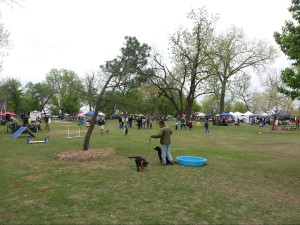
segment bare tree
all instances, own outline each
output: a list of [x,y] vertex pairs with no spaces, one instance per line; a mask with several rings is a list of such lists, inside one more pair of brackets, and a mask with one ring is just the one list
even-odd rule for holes
[[100,74],[104,80],[106,80],[102,87],[101,86],[101,91],[98,95],[96,100],[96,104],[94,114],[91,120],[90,125],[85,137],[83,145],[83,149],[84,151],[89,149],[89,146],[90,138],[96,122],[96,118],[98,115],[98,111],[100,110],[100,106],[104,96],[106,90],[114,87],[112,86],[110,86],[110,82],[120,74],[114,73],[107,73],[104,71],[103,70],[103,74]]
[[96,97],[99,93],[100,87],[99,76],[98,72],[93,71],[90,73],[86,73],[85,77],[83,78],[82,82],[85,88],[85,91],[83,92],[84,96],[84,104],[87,104],[89,108],[89,111],[93,111],[94,107],[95,109],[96,101]]
[[243,75],[246,69],[250,69],[251,68],[257,71],[264,69],[267,64],[273,62],[277,56],[277,52],[275,48],[264,41],[260,40],[253,40],[251,41],[247,40],[245,35],[242,29],[238,29],[233,26],[224,33],[219,35],[215,43],[214,52],[214,56],[212,62],[211,72],[218,78],[221,87],[220,92],[220,104],[219,113],[223,113],[224,109],[226,92],[230,81],[234,76]]
[[[280,72],[276,70],[272,69],[270,69],[264,77],[262,82],[264,89],[262,92],[253,92],[252,103],[255,110],[264,112],[271,116],[271,114],[274,118],[278,118],[277,117],[280,112],[291,112],[292,108],[292,102],[291,98],[279,92],[278,91],[277,87],[283,85],[283,83],[281,79],[280,78]],[[272,129],[274,129],[274,122],[273,125]]]
[[184,95],[184,83],[182,83],[178,76],[169,70],[168,66],[163,63],[162,60],[162,56],[158,52],[154,52],[153,57],[152,68],[154,69],[155,73],[149,77],[150,82],[157,88],[158,92],[158,94],[163,96],[167,98],[171,103],[174,107],[177,112],[177,113],[182,114],[184,109],[184,103],[183,105]]
[[214,37],[214,29],[217,16],[210,16],[204,7],[197,10],[192,9],[187,17],[192,23],[192,28],[190,29],[179,27],[177,31],[170,37],[171,57],[173,67],[170,69],[164,64],[158,54],[154,54],[155,70],[155,75],[149,80],[159,89],[160,93],[169,99],[180,114],[185,111],[188,121],[192,112],[192,108],[194,100],[201,95],[211,93],[207,80],[211,76],[210,72],[206,69],[209,62],[211,49]]
[[243,102],[245,105],[248,111],[252,111],[250,109],[250,104],[252,93],[250,88],[251,86],[251,76],[242,71],[242,74],[238,76],[231,82],[230,81],[230,86],[229,88],[231,91],[233,97]]

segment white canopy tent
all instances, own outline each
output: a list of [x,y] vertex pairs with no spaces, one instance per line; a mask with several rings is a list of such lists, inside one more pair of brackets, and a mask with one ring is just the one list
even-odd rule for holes
[[195,115],[195,116],[200,118],[204,118],[206,114],[205,114],[201,112],[200,112]]
[[246,123],[250,123],[250,117],[253,113],[249,111],[248,110],[245,114],[244,112],[244,118],[245,116]]
[[235,120],[239,119],[241,122],[241,120],[245,120],[245,123],[246,121],[247,123],[245,114],[242,113],[237,111],[238,112],[233,112],[229,113],[232,114]]

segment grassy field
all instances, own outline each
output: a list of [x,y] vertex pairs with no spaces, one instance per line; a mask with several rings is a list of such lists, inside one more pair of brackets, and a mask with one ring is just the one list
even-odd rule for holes
[[[110,130],[109,134],[100,134],[98,129],[94,130],[90,144],[90,150],[102,148],[114,148],[117,154],[88,161],[62,161],[55,158],[57,153],[81,150],[83,138],[66,138],[68,125],[71,133],[79,132],[76,123],[62,123],[54,122],[50,124],[51,131],[42,130],[36,133],[36,140],[43,140],[47,135],[51,138],[47,144],[26,144],[28,134],[22,134],[17,139],[11,138],[11,132],[7,133],[5,127],[1,127],[0,140],[0,224],[201,224],[300,224],[300,131],[270,132],[271,128],[247,125],[222,127],[210,126],[210,134],[205,134],[203,126],[199,127],[194,126],[193,131],[185,130],[174,131],[172,138],[171,151],[174,158],[181,155],[193,155],[207,158],[208,164],[202,167],[189,167],[180,165],[168,166],[160,166],[156,151],[152,149],[159,144],[158,139],[149,140],[150,135],[158,133],[159,127],[155,124],[153,129],[139,130],[135,127],[129,130],[129,134],[125,137],[123,130],[118,128],[117,120],[109,120],[108,125]],[[127,157],[137,155],[146,157],[151,164],[143,171],[137,173],[133,159]],[[80,135],[84,135],[86,128],[82,126]],[[166,124],[173,128],[174,122]]]

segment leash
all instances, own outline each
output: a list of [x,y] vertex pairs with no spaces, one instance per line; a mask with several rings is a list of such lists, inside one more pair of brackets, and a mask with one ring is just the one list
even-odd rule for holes
[[146,155],[146,158],[144,159],[147,159],[148,154],[150,147],[151,139],[149,139],[149,143],[148,148]]

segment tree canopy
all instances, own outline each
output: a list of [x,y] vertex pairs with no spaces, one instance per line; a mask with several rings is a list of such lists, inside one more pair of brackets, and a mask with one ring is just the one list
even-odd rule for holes
[[274,37],[277,44],[280,46],[281,50],[289,59],[293,61],[293,67],[284,69],[281,74],[281,78],[285,86],[279,86],[278,91],[290,97],[294,100],[295,99],[300,99],[300,0],[292,0],[292,4],[288,10],[291,12],[294,21],[286,21],[281,33],[277,32],[274,33]]
[[83,150],[88,150],[90,138],[96,122],[96,118],[101,105],[105,99],[105,93],[108,91],[117,91],[121,93],[125,96],[133,89],[137,88],[139,86],[143,83],[143,78],[146,74],[151,72],[151,69],[147,68],[149,53],[151,49],[147,44],[140,44],[136,37],[125,36],[125,46],[120,49],[121,54],[112,60],[106,62],[104,65],[100,65],[99,75],[102,76],[104,82],[100,92],[97,96],[96,103],[95,112],[91,120],[90,126],[86,134],[85,139],[83,145]]
[[51,100],[53,107],[58,109],[63,115],[66,113],[72,115],[75,113],[79,112],[80,108],[81,98],[81,94],[84,88],[79,78],[76,73],[70,70],[63,69],[57,70],[59,69],[53,69],[46,75],[46,80],[48,87],[52,90],[56,90],[56,93],[53,93],[53,96]]

